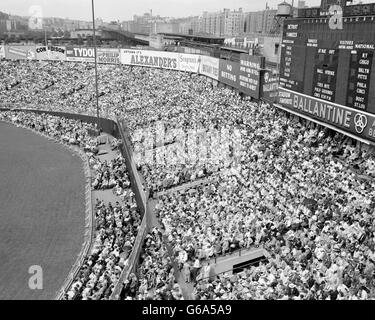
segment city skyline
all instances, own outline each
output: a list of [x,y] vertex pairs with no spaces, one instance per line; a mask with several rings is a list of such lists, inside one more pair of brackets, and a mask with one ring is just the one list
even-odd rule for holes
[[[201,15],[203,11],[216,12],[226,8],[233,10],[237,10],[241,8],[246,12],[264,10],[267,2],[269,7],[276,9],[278,4],[283,0],[273,0],[252,2],[248,0],[233,0],[229,2],[224,0],[160,0],[156,2],[151,0],[142,0],[131,3],[125,3],[118,0],[95,0],[95,16],[106,21],[121,21],[132,20],[134,15],[141,15],[152,10],[153,15],[159,15],[165,17],[173,17],[178,18]],[[30,16],[30,9],[34,6],[40,6],[44,17],[66,18],[78,20],[91,20],[91,0],[2,0],[0,6],[0,12],[9,13],[13,15]],[[307,0],[306,5],[311,6],[315,6],[319,5],[321,0]],[[299,0],[294,0],[296,6]],[[291,4],[293,0],[287,0]]]

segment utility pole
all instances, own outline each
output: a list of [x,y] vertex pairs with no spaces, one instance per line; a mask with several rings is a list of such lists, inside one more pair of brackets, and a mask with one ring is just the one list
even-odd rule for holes
[[45,42],[46,50],[48,50],[47,34],[47,33],[45,28],[44,28]]
[[92,5],[93,33],[94,52],[95,58],[95,79],[96,99],[97,118],[98,134],[99,135],[101,124],[100,125],[99,108],[99,103],[98,84],[98,80],[97,61],[97,49],[96,42],[95,23],[94,3],[94,0],[92,0]]

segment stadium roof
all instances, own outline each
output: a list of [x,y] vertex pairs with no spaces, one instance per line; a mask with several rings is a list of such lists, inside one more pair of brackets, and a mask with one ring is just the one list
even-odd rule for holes
[[221,40],[225,40],[225,37],[221,37],[206,35],[208,36],[194,34],[188,35],[190,34],[172,33],[160,33],[168,36],[176,36],[186,38],[193,38],[206,39]]

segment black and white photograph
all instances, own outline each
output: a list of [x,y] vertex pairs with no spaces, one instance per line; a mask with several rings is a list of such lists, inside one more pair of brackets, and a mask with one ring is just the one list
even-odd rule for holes
[[35,301],[61,301],[65,307],[83,300],[116,300],[129,319],[177,318],[185,315],[195,320],[204,315],[237,318],[238,307],[244,315],[257,301],[298,300],[302,301],[375,300],[375,1],[341,0],[137,0],[0,0],[0,300]]

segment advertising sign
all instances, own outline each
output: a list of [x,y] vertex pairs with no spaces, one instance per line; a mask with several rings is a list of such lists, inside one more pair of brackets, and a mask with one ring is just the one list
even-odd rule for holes
[[219,74],[218,81],[222,83],[224,83],[231,86],[235,88],[238,88],[238,84],[239,64],[237,63],[232,61],[220,59],[219,64]]
[[67,47],[66,50],[66,61],[85,62],[95,62],[95,53],[94,48],[76,47]]
[[100,48],[98,48],[97,51],[97,61],[98,63],[107,64],[119,64],[121,63],[120,54],[120,49]]
[[49,47],[43,46],[37,46],[36,49],[36,59],[39,60],[46,60],[61,61],[65,61],[66,59],[66,49],[65,47],[57,46],[47,46]]
[[279,88],[278,103],[284,107],[317,120],[331,125],[351,133],[361,138],[373,141],[375,141],[375,115],[362,111],[357,110],[320,99],[302,94],[281,87]]
[[0,59],[5,58],[5,46],[4,45],[0,45]]
[[207,76],[216,80],[218,80],[219,76],[219,59],[208,56],[201,56],[201,60],[200,64],[199,73],[203,75]]
[[260,91],[260,70],[264,68],[265,58],[258,56],[251,56],[247,54],[240,54],[239,79],[238,86],[239,90],[252,97],[259,99]]
[[31,60],[36,59],[36,55],[35,46],[25,45],[16,45],[14,46],[6,46],[5,49],[5,57],[8,59],[16,60],[21,59],[27,59]]
[[200,56],[198,55],[190,54],[186,54],[180,53],[179,55],[178,53],[178,58],[179,70],[187,72],[198,73],[200,61]]
[[279,76],[276,71],[277,70],[263,70],[265,71],[261,71],[261,93],[260,95],[263,100],[273,103],[277,101],[278,93],[278,88]]
[[127,65],[131,65],[144,66],[158,68],[168,69],[179,70],[179,64],[178,53],[158,51],[137,50],[127,49],[121,49],[121,63]]

